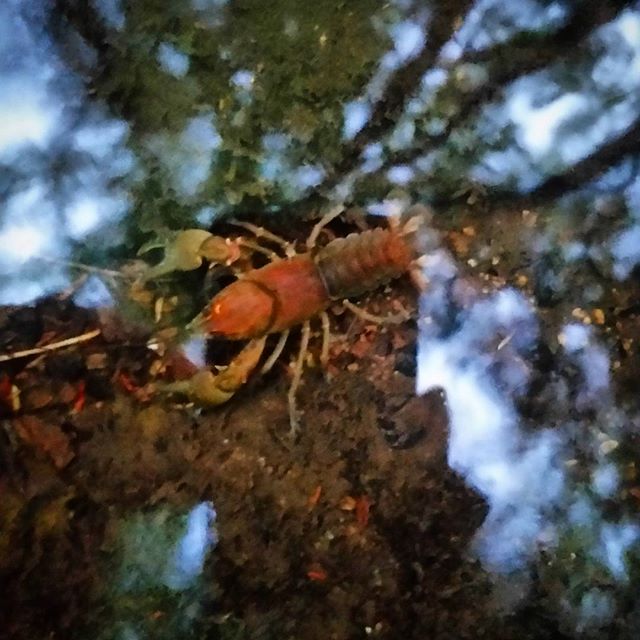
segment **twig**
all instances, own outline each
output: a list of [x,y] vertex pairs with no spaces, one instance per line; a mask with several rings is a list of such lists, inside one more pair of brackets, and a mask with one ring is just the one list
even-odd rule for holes
[[37,355],[62,348],[91,340],[101,334],[101,329],[96,329],[86,333],[70,338],[39,347],[34,348],[7,354],[0,354],[0,363],[33,355]]
[[129,276],[118,271],[101,268],[76,262],[63,260],[44,256],[40,256],[36,259],[46,262],[63,265],[72,268],[77,269],[91,273],[95,273],[117,278],[128,278]]

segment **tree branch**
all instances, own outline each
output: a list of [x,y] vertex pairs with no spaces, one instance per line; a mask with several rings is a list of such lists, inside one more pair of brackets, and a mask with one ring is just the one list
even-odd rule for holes
[[[473,0],[450,1],[435,6],[422,50],[418,56],[396,71],[387,84],[384,95],[373,107],[370,119],[354,138],[350,144],[346,145],[342,161],[334,168],[332,182],[336,181],[334,176],[343,174],[355,166],[362,150],[371,140],[377,139],[395,125],[407,102],[418,88],[426,71],[434,65],[441,49],[455,31],[457,22],[466,12]],[[324,188],[330,186],[325,183]]]
[[611,21],[625,8],[635,3],[629,0],[610,0],[595,4],[588,0],[574,3],[566,24],[555,31],[521,31],[508,40],[485,49],[467,52],[455,63],[486,64],[495,64],[508,76],[516,77],[523,74],[521,69],[523,65],[527,73],[547,65],[565,53],[567,49],[577,45],[596,28]]
[[458,110],[440,133],[422,140],[418,143],[389,156],[383,168],[406,163],[444,143],[455,128],[459,127],[468,121],[488,103],[495,100],[506,86],[518,78],[542,69],[575,49],[596,29],[612,20],[626,7],[634,3],[630,0],[612,0],[587,11],[588,2],[577,4],[568,22],[561,28],[549,33],[519,33],[508,41],[478,52],[470,52],[461,61],[465,63],[487,63],[488,80],[474,91],[463,93],[458,92],[456,79],[452,77],[437,93],[435,100],[452,92],[459,93]]
[[525,206],[538,206],[554,200],[571,191],[576,190],[601,176],[607,171],[618,164],[627,156],[640,153],[640,115],[630,126],[597,148],[589,155],[560,173],[548,177],[533,190],[528,193],[495,190],[490,193],[490,198],[492,205]]
[[76,30],[86,43],[96,50],[99,56],[103,57],[107,54],[109,47],[108,38],[109,32],[102,18],[90,3],[83,0],[55,0],[50,15],[52,30],[60,37],[63,27],[61,22],[65,21]]

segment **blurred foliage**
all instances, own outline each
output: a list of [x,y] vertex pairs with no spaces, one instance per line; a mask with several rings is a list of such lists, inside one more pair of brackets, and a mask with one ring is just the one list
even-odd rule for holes
[[[126,4],[124,28],[111,34],[110,48],[104,54],[102,75],[94,79],[96,93],[131,124],[131,143],[146,175],[133,189],[134,224],[145,229],[164,224],[177,229],[191,224],[197,207],[211,203],[225,207],[242,203],[281,204],[286,197],[285,173],[270,181],[263,178],[261,164],[266,160],[265,135],[283,135],[286,149],[285,168],[319,162],[331,164],[339,155],[343,122],[342,113],[344,103],[360,94],[377,61],[390,43],[382,27],[396,13],[389,7],[380,11],[379,3],[363,0],[348,3],[320,2],[311,4],[285,0],[270,3],[268,11],[256,0],[221,4],[210,11],[197,11],[187,2],[170,3],[148,0]],[[180,197],[175,190],[176,169],[166,156],[181,153],[181,136],[190,119],[204,115],[219,139],[206,162],[205,178],[191,197]],[[175,77],[157,61],[159,47],[167,44],[188,60],[188,69],[183,77]],[[374,12],[378,14],[375,21],[368,19]]]
[[[78,246],[100,263],[106,248],[111,247],[111,259],[129,254],[156,229],[207,226],[218,217],[280,211],[304,217],[327,199],[344,199],[362,205],[383,199],[400,186],[414,199],[430,201],[444,212],[453,205],[468,205],[469,184],[489,192],[481,210],[500,204],[524,204],[533,185],[533,199],[543,203],[588,182],[638,149],[628,141],[601,158],[597,144],[632,130],[638,119],[637,82],[615,73],[634,60],[635,48],[608,23],[630,12],[631,1],[607,0],[595,11],[579,0],[525,2],[517,8],[499,2],[476,6],[465,0],[450,0],[445,4],[407,0],[392,2],[322,0],[312,3],[278,0],[266,6],[257,0],[153,0],[55,1],[52,10],[25,8],[22,17],[35,33],[47,33],[51,58],[67,66],[64,74],[56,66],[54,87],[66,104],[61,136],[34,158],[30,149],[0,172],[6,198],[28,185],[31,171],[47,178],[60,204],[88,181],[76,178],[89,167],[103,173],[100,190],[120,190],[128,214],[101,237],[83,237]],[[514,122],[514,100],[537,114],[569,95],[581,100],[574,113],[558,122],[555,144],[542,153],[533,153],[523,141],[523,112]],[[88,142],[80,149],[73,138],[84,126],[86,138],[105,116],[126,125],[126,133],[117,144],[129,154],[128,161],[99,157]],[[373,120],[356,125],[349,120],[347,106],[356,104]],[[587,163],[571,182],[545,182],[571,174],[572,163],[587,155]]]

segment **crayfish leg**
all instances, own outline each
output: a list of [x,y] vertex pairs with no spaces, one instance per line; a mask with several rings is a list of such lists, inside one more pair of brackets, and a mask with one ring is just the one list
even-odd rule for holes
[[269,241],[281,246],[284,252],[287,257],[293,257],[296,253],[295,246],[283,238],[267,230],[263,227],[252,224],[247,222],[230,219],[229,223],[247,230],[253,234],[257,239],[264,238]]
[[403,308],[401,312],[384,316],[374,315],[359,307],[348,300],[343,300],[342,305],[363,320],[377,324],[400,324],[411,319],[411,314]]
[[429,285],[429,281],[422,268],[420,265],[414,265],[409,271],[409,275],[413,284],[420,293],[423,293],[427,291]]
[[290,330],[286,330],[281,333],[278,342],[269,357],[265,362],[260,372],[261,375],[265,374],[271,370],[283,351],[284,347],[289,336]]
[[320,315],[322,326],[322,344],[321,348],[320,361],[322,367],[326,372],[329,358],[329,351],[331,338],[330,329],[330,321],[327,312],[322,312]]
[[288,400],[290,423],[290,434],[293,439],[299,434],[299,416],[297,408],[296,395],[300,383],[309,342],[310,336],[310,325],[309,321],[305,321],[302,327],[300,347],[296,361],[294,365],[292,382],[288,394]]
[[334,207],[325,214],[322,217],[314,226],[306,241],[307,249],[310,250],[314,248],[320,233],[324,227],[344,212],[344,206],[341,204]]

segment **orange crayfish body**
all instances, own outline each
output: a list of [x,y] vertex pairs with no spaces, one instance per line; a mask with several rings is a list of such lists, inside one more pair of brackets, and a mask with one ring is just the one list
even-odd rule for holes
[[331,301],[317,266],[308,252],[249,271],[240,279],[232,283],[214,297],[206,314],[205,327],[207,332],[230,339],[249,339],[280,332],[300,324],[328,308]]
[[361,295],[407,272],[416,256],[415,249],[407,235],[395,230],[377,228],[334,240],[316,252],[308,252],[271,263],[261,268],[250,270],[215,296],[204,316],[204,328],[209,333],[231,339],[252,339],[271,333],[279,333],[298,325],[326,310],[333,301]]
[[[310,320],[320,314],[323,326],[323,343],[320,361],[327,361],[329,350],[329,320],[325,312],[336,300],[370,321],[405,321],[406,313],[384,318],[374,317],[348,301],[368,293],[408,272],[420,287],[424,284],[419,272],[420,258],[416,236],[425,214],[414,209],[404,224],[398,219],[386,229],[376,228],[334,239],[326,245],[318,248],[315,243],[321,229],[343,210],[340,206],[326,214],[314,228],[307,241],[308,252],[296,254],[293,245],[263,229],[247,223],[236,223],[254,233],[282,246],[290,257],[282,259],[273,252],[243,238],[229,239],[205,233],[186,230],[165,250],[165,259],[150,271],[154,276],[174,270],[191,270],[199,267],[204,259],[215,265],[231,266],[252,251],[268,255],[272,261],[263,267],[238,270],[239,278],[215,295],[208,307],[187,326],[228,339],[250,341],[226,368],[215,374],[209,370],[197,371],[190,379],[177,381],[164,387],[165,391],[182,393],[201,403],[214,406],[228,401],[245,382],[260,361],[269,334],[279,333],[281,337],[260,371],[268,372],[283,350],[291,328],[301,324],[300,349],[293,370],[293,377],[288,396],[291,433],[296,434],[299,427],[295,396],[301,377],[310,336]],[[251,263],[242,261],[245,268]]]

